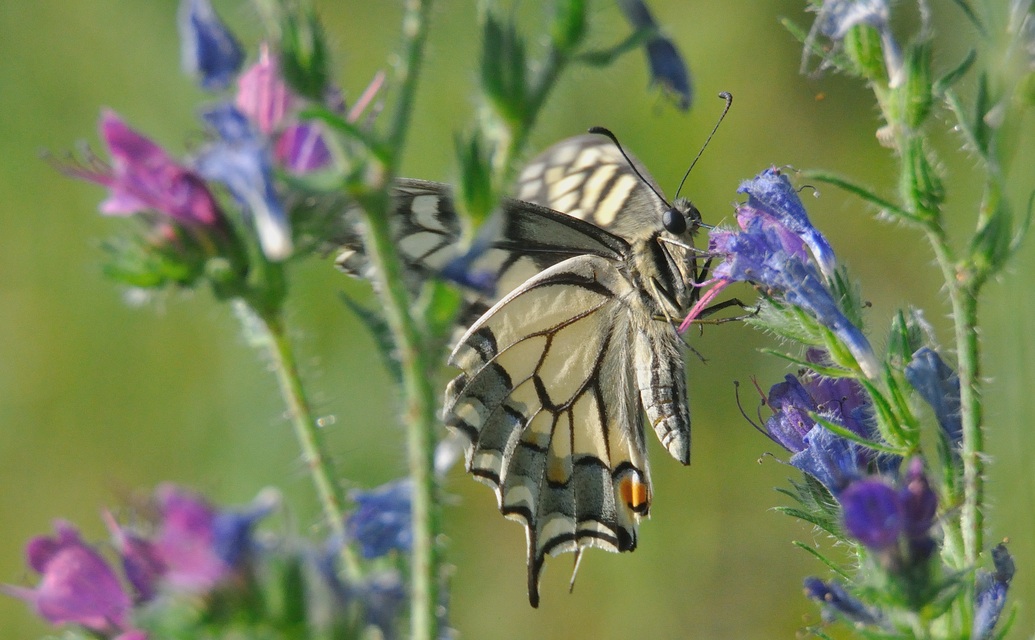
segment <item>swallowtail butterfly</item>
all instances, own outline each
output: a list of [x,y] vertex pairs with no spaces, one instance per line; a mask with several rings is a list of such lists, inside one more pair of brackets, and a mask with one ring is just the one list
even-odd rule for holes
[[[465,317],[473,321],[457,343],[448,362],[460,370],[445,392],[444,423],[466,441],[466,470],[495,490],[501,514],[524,524],[527,533],[528,591],[531,605],[538,606],[539,578],[546,556],[594,547],[616,552],[636,549],[638,522],[649,515],[652,494],[642,414],[672,457],[686,465],[690,458],[690,425],[682,341],[675,327],[697,299],[697,256],[691,239],[701,222],[699,211],[687,200],[677,199],[673,208],[662,200],[646,170],[604,136],[584,135],[560,142],[529,163],[518,179],[516,198],[502,201],[495,235],[469,267],[472,272],[495,274],[496,298],[473,298]],[[402,257],[417,277],[428,277],[456,263],[461,230],[448,186],[405,178],[395,185],[392,223]],[[356,246],[348,246],[337,258],[341,269],[358,275],[368,268]]]

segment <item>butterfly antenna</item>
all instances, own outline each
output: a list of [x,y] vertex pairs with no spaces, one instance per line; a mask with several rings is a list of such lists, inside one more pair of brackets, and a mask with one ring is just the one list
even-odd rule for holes
[[687,170],[677,188],[675,197],[678,197],[685,182],[694,166],[703,153],[704,149],[707,147],[718,128],[730,109],[732,104],[732,95],[725,91],[718,94],[720,98],[724,99],[726,103],[724,109],[713,128],[711,132],[694,159],[690,166]]
[[616,146],[634,172],[640,179],[666,206],[667,209],[672,207],[662,194],[647,180],[643,176],[627,154],[615,135],[609,129],[599,126],[593,126],[588,131],[589,133],[603,135],[609,138]]

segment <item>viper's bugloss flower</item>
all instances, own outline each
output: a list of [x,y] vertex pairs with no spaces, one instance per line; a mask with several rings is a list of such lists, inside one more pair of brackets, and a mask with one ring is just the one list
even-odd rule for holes
[[644,46],[652,76],[652,83],[659,85],[665,91],[678,99],[677,104],[680,109],[686,110],[690,107],[693,95],[690,76],[686,63],[673,42],[661,34],[658,26],[653,16],[643,0],[619,0],[619,5],[629,21],[637,30],[649,30],[652,34],[647,38]]
[[277,58],[271,55],[268,43],[261,44],[259,60],[238,77],[238,89],[235,99],[235,104],[238,110],[249,118],[262,134],[269,135],[281,128],[286,117],[295,108],[298,101],[288,88],[280,73]]
[[32,605],[40,616],[52,624],[76,624],[100,634],[111,635],[127,630],[131,608],[130,597],[123,589],[114,572],[97,550],[82,542],[76,529],[69,523],[58,521],[55,525],[56,536],[52,538],[43,536],[32,539],[27,546],[26,554],[29,565],[41,575],[41,583],[34,589],[0,584],[0,591],[21,599]]
[[372,574],[366,580],[363,586],[362,595],[365,616],[367,624],[378,628],[385,640],[394,640],[399,637],[397,629],[407,600],[407,592],[399,571],[386,571]]
[[161,575],[161,582],[174,590],[196,593],[207,592],[231,576],[244,565],[252,544],[251,532],[254,524],[272,510],[275,498],[261,494],[247,510],[240,512],[217,510],[201,497],[174,485],[162,485],[156,492],[160,517],[159,529],[153,541],[153,552],[166,569]]
[[938,353],[926,347],[922,347],[914,353],[910,362],[905,368],[905,376],[910,383],[931,407],[952,451],[958,456],[962,440],[962,422],[960,410],[960,382],[957,374],[941,358]]
[[852,482],[837,496],[842,508],[843,520],[846,532],[870,550],[882,554],[888,568],[916,565],[930,558],[935,548],[935,542],[931,534],[937,509],[937,496],[931,487],[924,471],[923,459],[916,457],[909,461],[904,475],[895,482],[883,476],[865,477]]
[[833,433],[821,425],[816,425],[804,437],[804,449],[793,455],[790,460],[791,465],[813,477],[827,487],[830,492],[836,496],[853,480],[864,474],[867,468],[867,452],[859,445]]
[[853,623],[865,625],[876,625],[881,623],[882,619],[880,615],[849,594],[842,586],[835,581],[826,582],[814,577],[809,577],[803,582],[807,596],[822,603],[824,619],[829,621],[838,617],[842,617]]
[[370,491],[353,491],[350,498],[357,503],[357,508],[347,519],[347,532],[350,538],[359,543],[362,556],[369,559],[385,555],[392,551],[409,552],[412,545],[412,526],[411,515],[412,483],[408,478],[390,482]]
[[157,594],[159,581],[167,570],[166,564],[162,559],[153,542],[120,526],[109,512],[104,512],[104,518],[122,562],[123,572],[135,591],[135,603],[144,603],[153,599]]
[[[247,116],[263,135],[273,141],[272,153],[277,164],[295,173],[304,173],[325,167],[330,164],[331,156],[320,124],[297,122],[297,112],[304,104],[304,100],[292,93],[282,76],[277,57],[270,53],[268,45],[263,44],[258,62],[240,76],[235,103],[238,109]],[[328,100],[340,102],[339,96],[333,96]]]
[[852,483],[837,496],[842,506],[845,529],[849,535],[873,551],[882,551],[897,545],[904,528],[902,507],[896,490],[878,478],[865,478]]
[[247,212],[253,222],[263,252],[271,261],[280,261],[289,257],[293,250],[290,225],[286,214],[275,190],[269,149],[242,113],[232,105],[224,103],[204,111],[202,117],[219,136],[219,140],[209,145],[196,160],[198,171],[208,179],[223,183]]
[[974,618],[971,637],[975,640],[983,640],[990,638],[1005,605],[1009,585],[1015,571],[1014,561],[1004,545],[1000,544],[993,549],[992,554],[995,571],[978,570],[975,591],[975,605]]
[[102,113],[100,132],[111,154],[111,167],[94,157],[88,158],[89,163],[81,165],[60,165],[60,169],[69,175],[105,186],[110,190],[109,196],[100,206],[100,212],[111,215],[127,215],[150,211],[156,212],[181,225],[192,228],[222,228],[226,225],[222,213],[201,175],[176,162],[160,146],[130,127],[114,111],[106,110]]
[[[851,482],[872,472],[894,472],[900,464],[900,458],[878,453],[832,432],[816,420],[815,415],[867,439],[874,436],[875,428],[870,415],[870,403],[858,382],[850,379],[836,379],[810,373],[799,377],[788,374],[782,382],[772,385],[766,402],[774,414],[765,422],[765,431],[768,436],[793,454],[789,462],[800,470],[814,477],[836,496]],[[809,353],[809,361],[818,361],[824,358],[814,350]]]
[[761,217],[768,220],[778,233],[789,232],[801,240],[810,249],[817,264],[826,279],[833,279],[837,262],[833,250],[824,236],[812,224],[796,191],[787,177],[774,168],[770,168],[761,173],[753,179],[742,183],[737,191],[748,196],[748,201],[737,209],[738,220],[742,217]]
[[209,0],[182,0],[179,10],[178,25],[181,41],[181,63],[185,72],[196,78],[203,89],[216,91],[226,89],[241,67],[244,59],[244,53],[239,43],[213,9]]
[[820,9],[809,37],[814,38],[816,32],[821,33],[836,44],[840,43],[852,28],[861,25],[867,25],[875,29],[880,36],[882,52],[890,86],[895,87],[900,85],[904,79],[905,71],[901,49],[895,39],[890,27],[890,5],[888,0],[824,0]]
[[[738,230],[715,228],[710,233],[710,252],[724,259],[714,269],[710,287],[700,298],[679,327],[682,332],[705,310],[725,287],[734,282],[748,282],[762,287],[766,295],[801,309],[832,332],[850,352],[865,375],[872,378],[878,375],[880,366],[870,344],[859,328],[853,325],[841,311],[821,273],[821,269],[833,271],[836,261],[826,240],[809,222],[796,192],[788,179],[774,169],[768,169],[755,178],[742,184],[738,192],[749,194],[748,201],[737,208]],[[805,246],[812,250],[820,269],[808,258]]]

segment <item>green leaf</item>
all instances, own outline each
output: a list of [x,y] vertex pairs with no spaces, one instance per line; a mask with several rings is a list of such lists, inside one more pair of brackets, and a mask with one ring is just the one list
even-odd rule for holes
[[303,9],[285,11],[280,27],[281,35],[281,52],[280,57],[282,74],[287,83],[300,95],[316,102],[321,102],[325,97],[329,82],[328,63],[328,55],[322,26],[313,8],[308,6]]
[[853,194],[859,197],[880,209],[884,213],[894,218],[911,221],[915,221],[916,217],[892,202],[875,194],[872,190],[852,182],[848,179],[835,174],[817,170],[806,170],[801,173],[804,178],[827,183]]
[[805,510],[792,507],[778,506],[773,509],[780,513],[802,520],[811,524],[823,531],[836,538],[841,538],[841,536],[832,522],[825,518],[816,515]]
[[870,81],[886,85],[888,81],[880,34],[874,27],[864,24],[860,24],[849,29],[843,39],[844,50],[851,65],[850,69],[853,73]]
[[481,132],[477,131],[466,140],[460,134],[455,137],[456,152],[461,170],[459,189],[461,211],[469,221],[468,229],[477,229],[492,213],[499,199],[493,185],[492,153],[483,139]]
[[490,12],[486,12],[483,28],[481,67],[481,82],[483,90],[491,104],[505,121],[515,127],[523,122],[527,106],[528,88],[525,43],[512,22],[501,22]]
[[907,49],[905,69],[907,74],[905,83],[899,90],[904,92],[905,105],[904,112],[908,126],[915,129],[920,128],[929,115],[932,103],[931,53],[932,49],[930,40],[926,39],[911,44]]
[[844,580],[851,581],[851,576],[836,563],[829,559],[811,546],[799,541],[792,541],[793,545],[803,550],[812,555],[825,565]]
[[902,198],[913,215],[926,225],[936,227],[941,225],[941,206],[945,198],[945,190],[944,185],[931,158],[924,139],[919,136],[911,136],[904,145],[899,189]]
[[967,73],[973,65],[977,58],[976,50],[971,49],[958,66],[950,70],[935,81],[932,93],[936,96],[943,97],[949,89]]
[[810,417],[815,420],[817,424],[837,435],[872,450],[884,453],[902,456],[905,452],[901,449],[886,445],[886,444],[871,440],[865,438],[842,426],[830,421],[816,413],[810,411]]
[[551,34],[554,46],[558,51],[568,54],[572,52],[581,44],[585,37],[587,24],[587,12],[585,0],[556,0],[554,18],[551,27]]

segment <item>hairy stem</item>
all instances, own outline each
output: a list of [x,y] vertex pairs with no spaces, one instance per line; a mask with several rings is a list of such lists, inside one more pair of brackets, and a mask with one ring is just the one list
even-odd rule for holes
[[412,550],[410,638],[414,640],[433,640],[438,637],[436,608],[438,604],[439,554],[436,541],[440,528],[434,461],[435,432],[439,423],[436,411],[436,395],[429,373],[428,355],[424,347],[424,337],[412,312],[413,307],[405,285],[404,270],[397,254],[389,223],[391,201],[387,191],[397,170],[409,125],[415,99],[431,4],[430,0],[406,0],[402,25],[403,50],[395,70],[399,94],[388,138],[390,154],[383,174],[388,181],[377,190],[360,194],[359,199],[366,213],[364,244],[376,272],[387,321],[395,339],[401,366],[404,397],[403,421],[407,430],[408,466],[413,485],[412,508],[413,543]]
[[[313,479],[324,514],[324,518],[335,536],[343,540],[345,532],[343,511],[344,499],[332,462],[325,445],[323,435],[312,414],[302,383],[281,313],[249,313],[251,317],[257,319],[265,333],[263,344],[268,350],[283,398],[287,406],[289,417],[301,449],[303,460]],[[348,545],[342,545],[341,558],[348,577],[356,579],[360,574],[357,561]]]
[[982,511],[984,488],[984,459],[983,408],[981,393],[979,340],[977,326],[977,295],[972,277],[957,268],[944,235],[940,230],[928,230],[928,237],[945,280],[952,308],[960,385],[960,408],[962,423],[962,447],[961,454],[963,465],[962,506],[961,516],[962,556],[956,558],[959,570],[976,566],[983,547],[984,524]]

